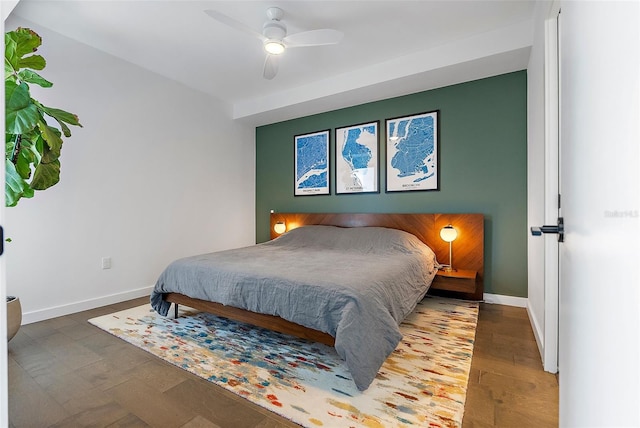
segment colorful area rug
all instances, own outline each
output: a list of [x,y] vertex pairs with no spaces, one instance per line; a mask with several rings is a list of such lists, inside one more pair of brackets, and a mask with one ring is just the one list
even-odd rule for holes
[[403,340],[381,368],[375,380],[365,392],[358,391],[341,359],[332,347],[306,341],[182,307],[178,320],[159,316],[147,305],[88,320],[94,325],[175,365],[225,388],[304,427],[456,427],[461,426],[476,329],[478,309],[477,303],[432,297],[426,297],[401,325]]

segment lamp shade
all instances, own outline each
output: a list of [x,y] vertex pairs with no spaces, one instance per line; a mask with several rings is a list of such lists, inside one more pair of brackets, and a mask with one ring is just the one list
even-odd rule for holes
[[450,224],[441,229],[440,234],[441,239],[445,241],[446,242],[450,242],[454,241],[457,237],[457,232],[455,228]]
[[279,234],[281,234],[285,232],[286,230],[286,226],[284,222],[283,221],[279,221],[275,223],[274,227],[274,231]]

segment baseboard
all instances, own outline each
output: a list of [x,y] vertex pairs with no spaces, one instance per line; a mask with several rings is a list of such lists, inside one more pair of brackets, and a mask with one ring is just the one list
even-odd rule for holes
[[[149,286],[134,290],[68,304],[29,312],[24,312],[22,316],[22,324],[24,325],[87,310],[120,302],[150,295],[154,286]],[[528,302],[526,298],[503,295],[484,293],[483,297],[485,303],[527,308]],[[539,345],[538,331],[534,325],[534,332]],[[529,320],[533,320],[529,310]]]
[[22,323],[23,325],[45,320],[108,305],[150,295],[153,288],[152,286],[142,288],[100,297],[49,308],[22,313]]
[[526,308],[528,300],[527,298],[503,295],[484,293],[483,297],[485,303],[507,305],[505,306],[510,306]]
[[543,349],[543,342],[544,332],[543,332],[540,324],[531,308],[529,303],[527,301],[527,307],[526,305],[527,312],[534,335],[542,361],[544,361]]

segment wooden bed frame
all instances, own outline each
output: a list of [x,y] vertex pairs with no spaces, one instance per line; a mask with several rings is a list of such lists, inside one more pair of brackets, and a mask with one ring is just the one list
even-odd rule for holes
[[[481,301],[483,293],[484,261],[484,219],[482,214],[429,214],[425,213],[409,214],[292,213],[272,213],[270,221],[271,240],[279,236],[274,230],[276,222],[284,222],[287,230],[306,225],[331,225],[343,227],[355,227],[370,226],[385,227],[403,230],[413,234],[434,250],[438,260],[442,263],[448,262],[449,246],[439,236],[441,228],[451,223],[459,234],[453,245],[454,265],[463,269],[473,270],[478,273],[475,292],[471,293],[440,293],[448,296]],[[183,305],[220,316],[332,346],[335,344],[334,338],[329,334],[302,326],[275,316],[256,313],[241,309],[193,298],[177,293],[168,293],[164,295],[165,301],[175,304],[175,313],[178,317],[178,305]]]

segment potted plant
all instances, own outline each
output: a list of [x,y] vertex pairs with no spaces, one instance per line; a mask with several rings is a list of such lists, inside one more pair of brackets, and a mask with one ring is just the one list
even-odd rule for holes
[[[36,190],[44,190],[58,183],[60,178],[60,156],[63,143],[62,137],[70,137],[71,133],[68,125],[81,126],[76,115],[63,110],[46,106],[31,97],[29,84],[35,84],[45,88],[50,88],[53,84],[35,72],[45,68],[46,62],[42,55],[33,54],[42,43],[41,37],[31,29],[19,28],[5,34],[5,152],[6,156],[5,169],[5,203],[7,207],[15,206],[21,198],[32,198]],[[7,296],[8,321],[17,320],[18,328],[21,321],[21,311],[19,299]],[[17,304],[10,304],[9,299],[13,302],[17,299]],[[8,330],[12,331],[14,326],[9,325]],[[20,311],[20,316],[15,315],[16,310]]]
[[10,341],[17,333],[21,325],[22,319],[22,311],[20,301],[18,297],[12,296],[6,296],[7,304],[7,340]]

